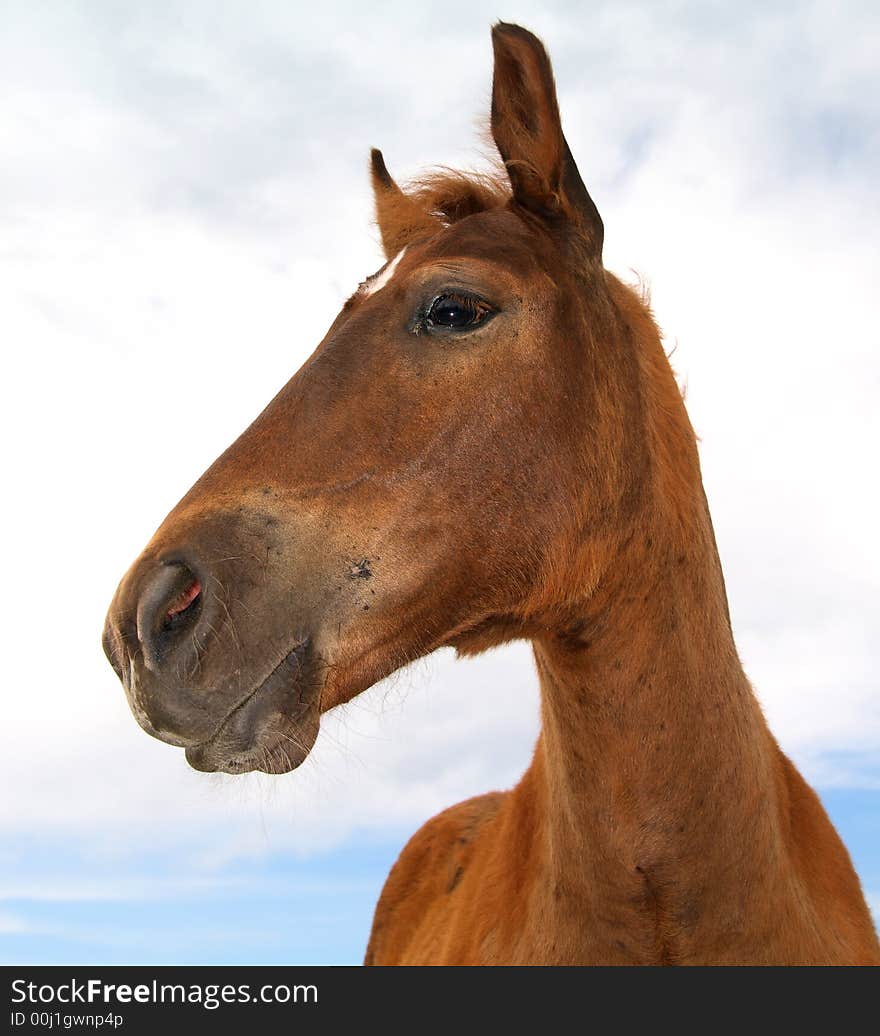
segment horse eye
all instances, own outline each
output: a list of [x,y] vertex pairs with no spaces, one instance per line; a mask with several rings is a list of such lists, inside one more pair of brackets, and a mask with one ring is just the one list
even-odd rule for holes
[[484,321],[493,311],[488,305],[473,297],[449,293],[439,296],[432,303],[426,314],[426,324],[428,328],[437,327],[455,330],[465,330],[476,326]]

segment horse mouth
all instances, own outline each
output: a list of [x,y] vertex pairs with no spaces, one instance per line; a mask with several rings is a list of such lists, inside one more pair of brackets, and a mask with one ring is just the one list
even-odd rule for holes
[[264,680],[227,713],[213,734],[204,741],[186,748],[185,755],[190,766],[199,771],[238,774],[255,771],[277,774],[289,772],[299,766],[307,757],[317,736],[320,713],[320,689],[317,660],[309,638],[298,642]]

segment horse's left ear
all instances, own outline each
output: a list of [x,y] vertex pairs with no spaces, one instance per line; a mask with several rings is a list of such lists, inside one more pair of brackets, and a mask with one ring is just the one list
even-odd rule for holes
[[390,260],[415,238],[437,232],[438,223],[409,196],[403,192],[388,172],[381,150],[373,148],[371,152],[371,176],[374,195],[376,218],[386,259]]
[[562,131],[551,64],[545,48],[537,37],[517,25],[498,23],[492,29],[494,65],[491,118],[492,134],[508,172],[516,202],[532,212],[550,218],[566,218],[576,224],[591,256],[601,262],[604,231],[602,220],[582,181]]

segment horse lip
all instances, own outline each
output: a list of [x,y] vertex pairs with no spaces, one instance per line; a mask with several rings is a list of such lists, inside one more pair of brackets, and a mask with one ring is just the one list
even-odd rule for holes
[[250,704],[296,656],[298,660],[299,670],[303,670],[303,661],[312,639],[307,636],[297,641],[268,674],[265,678],[228,710],[209,737],[199,742],[186,746],[187,752],[191,751],[195,752],[209,748],[219,740],[230,721]]

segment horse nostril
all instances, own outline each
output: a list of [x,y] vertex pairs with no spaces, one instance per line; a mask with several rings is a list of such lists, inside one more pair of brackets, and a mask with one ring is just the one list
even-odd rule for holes
[[141,646],[145,665],[157,673],[173,650],[190,639],[182,636],[195,628],[202,610],[204,594],[202,582],[186,564],[177,562],[158,566],[144,583],[137,609],[137,636]]
[[167,606],[162,623],[163,630],[167,631],[178,627],[184,623],[188,617],[192,616],[197,608],[200,601],[202,589],[199,579],[194,576],[189,583]]

